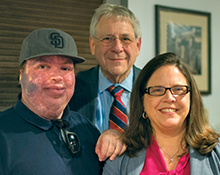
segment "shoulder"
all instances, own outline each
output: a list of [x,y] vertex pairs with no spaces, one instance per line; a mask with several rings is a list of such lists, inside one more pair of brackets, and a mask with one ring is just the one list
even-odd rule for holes
[[217,159],[217,156],[220,162],[220,138],[219,136],[219,140],[218,138],[219,142],[218,143],[208,155],[204,155],[204,156],[199,154],[195,149],[190,146],[190,154],[192,158],[197,158],[204,159],[208,157],[216,157]]
[[[82,71],[76,74],[78,75],[76,75],[75,90],[76,92],[89,89],[94,89],[89,86],[95,87],[98,86],[98,73],[99,67],[97,64],[97,66],[92,68],[88,70]],[[74,93],[75,95],[75,92]]]
[[12,108],[9,108],[3,111],[0,111],[0,117],[7,115],[8,115],[14,111],[14,107],[10,107]]
[[94,78],[98,76],[98,72],[99,66],[98,65],[95,67],[93,67],[89,69],[84,71],[80,71],[78,74],[77,72],[76,79],[84,79],[82,80],[87,79],[88,79],[92,77],[94,77]]
[[142,69],[137,68],[134,64],[133,69],[133,80],[135,81],[137,78],[141,70]]
[[78,125],[80,124],[88,126],[92,128],[96,128],[86,117],[78,112],[70,110],[70,122],[74,123],[74,125]]
[[211,151],[209,156],[207,156],[211,162],[211,159],[213,163],[211,164],[218,166],[219,171],[220,169],[220,139],[219,137],[219,142],[218,143],[212,151]]
[[[122,163],[124,162],[126,164],[128,162],[129,158],[126,154],[121,155],[123,156],[118,156],[112,161],[108,159],[105,164],[103,170],[103,175],[120,175],[122,170]],[[123,168],[125,168],[124,166]]]
[[71,126],[73,126],[74,130],[82,131],[83,133],[88,134],[88,133],[93,135],[96,139],[100,136],[100,132],[99,131],[94,124],[93,124],[83,115],[79,113],[74,111],[70,111],[70,116],[69,121],[70,119]]
[[14,107],[12,107],[4,111],[0,112],[0,126],[4,126],[5,124],[5,123],[9,122],[9,124],[12,120],[13,122],[15,118],[15,114],[16,116],[17,114],[14,109]]
[[133,66],[134,71],[139,72],[142,70],[134,65]]
[[212,151],[207,155],[201,155],[195,150],[191,147],[190,148],[190,159],[191,173],[194,174],[220,174],[220,138],[218,143]]
[[214,159],[218,159],[219,164],[220,162],[220,136],[219,138],[219,142],[218,143],[211,153],[212,156],[216,158]]
[[121,156],[116,157],[113,161],[107,160],[107,161],[103,169],[103,174],[106,175],[122,175],[126,174],[131,175],[139,175],[143,167],[146,155],[146,150],[143,150],[138,153],[137,157],[129,157],[125,154],[124,154]]

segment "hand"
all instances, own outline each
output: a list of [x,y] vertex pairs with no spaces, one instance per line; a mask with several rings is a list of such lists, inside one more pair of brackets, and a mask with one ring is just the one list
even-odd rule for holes
[[120,155],[124,153],[124,152],[127,148],[127,146],[119,139],[121,135],[121,133],[113,129],[108,129],[104,131],[99,138],[96,145],[95,151],[99,158],[99,161],[105,161],[109,156],[110,158],[110,160],[114,160],[114,158],[118,155]]

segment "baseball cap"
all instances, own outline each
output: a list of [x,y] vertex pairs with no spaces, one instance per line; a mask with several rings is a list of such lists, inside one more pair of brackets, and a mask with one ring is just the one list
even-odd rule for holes
[[80,63],[85,61],[86,60],[82,57],[78,56],[77,48],[74,39],[68,34],[58,29],[50,28],[40,28],[42,29],[37,29],[33,31],[23,40],[20,53],[19,60],[19,66],[26,60],[37,57],[41,56],[54,55],[66,56],[72,59],[74,63]]

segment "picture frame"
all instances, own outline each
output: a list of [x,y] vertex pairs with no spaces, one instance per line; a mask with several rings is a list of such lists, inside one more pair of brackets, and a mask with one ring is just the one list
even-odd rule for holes
[[170,7],[158,5],[155,5],[155,11],[156,43],[156,55],[161,54],[167,52],[171,52],[175,53],[181,57],[183,61],[187,64],[198,86],[201,93],[206,95],[211,93],[211,29],[210,25],[211,21],[211,13],[184,9]]

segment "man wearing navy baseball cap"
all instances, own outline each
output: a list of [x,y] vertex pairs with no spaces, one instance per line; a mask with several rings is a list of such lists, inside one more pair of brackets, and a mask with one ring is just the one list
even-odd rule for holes
[[[19,78],[19,82],[21,86],[21,92],[18,96],[17,103],[11,108],[1,113],[0,118],[0,174],[5,175],[31,175],[70,175],[75,174],[80,175],[91,174],[98,175],[101,171],[101,165],[95,152],[96,143],[100,135],[99,131],[83,116],[78,113],[69,110],[68,103],[74,93],[75,81],[75,63],[80,63],[86,60],[78,55],[77,48],[74,39],[68,34],[60,30],[51,28],[43,28],[32,31],[23,41],[20,53],[19,62],[20,71]],[[105,135],[99,138],[105,139]],[[112,152],[106,154],[114,154],[114,150]]]

